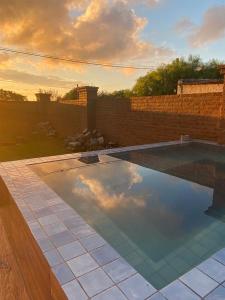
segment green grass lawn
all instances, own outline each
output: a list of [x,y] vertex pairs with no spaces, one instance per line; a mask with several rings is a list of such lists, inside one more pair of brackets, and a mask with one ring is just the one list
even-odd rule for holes
[[58,155],[68,153],[68,152],[65,148],[63,140],[59,138],[52,138],[40,136],[35,136],[30,139],[20,144],[4,145],[0,145],[0,162],[7,161],[24,159],[28,158],[32,158],[46,156]]

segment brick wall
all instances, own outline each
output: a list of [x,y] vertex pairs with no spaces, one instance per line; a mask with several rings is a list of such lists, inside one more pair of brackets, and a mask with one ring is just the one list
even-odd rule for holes
[[122,145],[131,145],[173,140],[179,139],[181,135],[187,134],[194,138],[225,142],[225,112],[223,93],[216,93],[193,95],[180,95],[149,97],[143,97],[128,99],[96,99],[97,92],[97,88],[84,87],[86,88],[80,88],[80,96],[78,100],[58,103],[48,102],[44,105],[38,102],[0,102],[0,141],[10,137],[29,135],[36,124],[41,120],[50,121],[62,137],[83,131],[87,127],[91,128],[95,127],[106,136],[107,139]]
[[85,106],[81,102],[77,101],[73,101],[66,103],[60,103],[50,102],[45,104],[36,102],[14,102],[16,101],[8,102],[0,101],[0,142],[7,142],[15,139],[15,137],[20,136],[26,137],[30,135],[38,122],[43,121],[50,121],[56,129],[60,136],[64,137],[71,134],[79,133],[87,127],[87,110]]
[[213,141],[217,141],[220,123],[220,116],[223,97],[221,93],[214,94],[171,96],[148,97],[134,98],[128,100],[102,99],[97,101],[96,118],[97,129],[101,131],[107,138],[122,145],[129,145],[140,144],[179,139],[181,134],[187,134],[194,138],[204,139]]

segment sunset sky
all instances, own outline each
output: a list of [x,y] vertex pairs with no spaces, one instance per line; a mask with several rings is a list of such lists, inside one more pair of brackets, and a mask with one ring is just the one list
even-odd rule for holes
[[[0,46],[23,51],[30,51],[53,56],[96,62],[140,66],[157,66],[162,63],[169,62],[174,58],[191,54],[200,55],[205,61],[214,58],[225,60],[225,0],[190,0],[186,1],[174,0],[18,0],[1,0],[0,7]],[[138,77],[147,71],[136,71],[89,66],[66,63],[16,54],[5,53],[0,51],[0,88],[12,90],[27,95],[32,101],[34,93],[40,88],[47,90],[51,89],[58,90],[61,95],[77,84],[93,85],[99,86],[101,90],[110,91],[132,87]]]

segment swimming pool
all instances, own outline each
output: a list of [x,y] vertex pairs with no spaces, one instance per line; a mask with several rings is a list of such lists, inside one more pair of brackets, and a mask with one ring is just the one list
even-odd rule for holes
[[157,289],[162,288],[225,246],[225,189],[224,185],[225,173],[225,152],[223,148],[195,143],[181,145],[117,153],[110,156],[96,156],[79,160],[74,159],[31,166],[34,171],[56,192],[71,206],[103,237],[142,275]]

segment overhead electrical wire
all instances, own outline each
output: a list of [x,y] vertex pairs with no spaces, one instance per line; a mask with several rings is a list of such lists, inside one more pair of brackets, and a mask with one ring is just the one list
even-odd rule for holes
[[53,56],[51,55],[47,55],[39,53],[25,51],[12,49],[13,48],[8,48],[0,47],[0,51],[12,53],[37,57],[55,60],[67,62],[72,63],[89,65],[96,66],[104,67],[117,68],[125,69],[138,70],[153,70],[157,67],[155,66],[136,66],[116,64],[102,63],[94,62],[83,60],[69,59],[69,58]]

